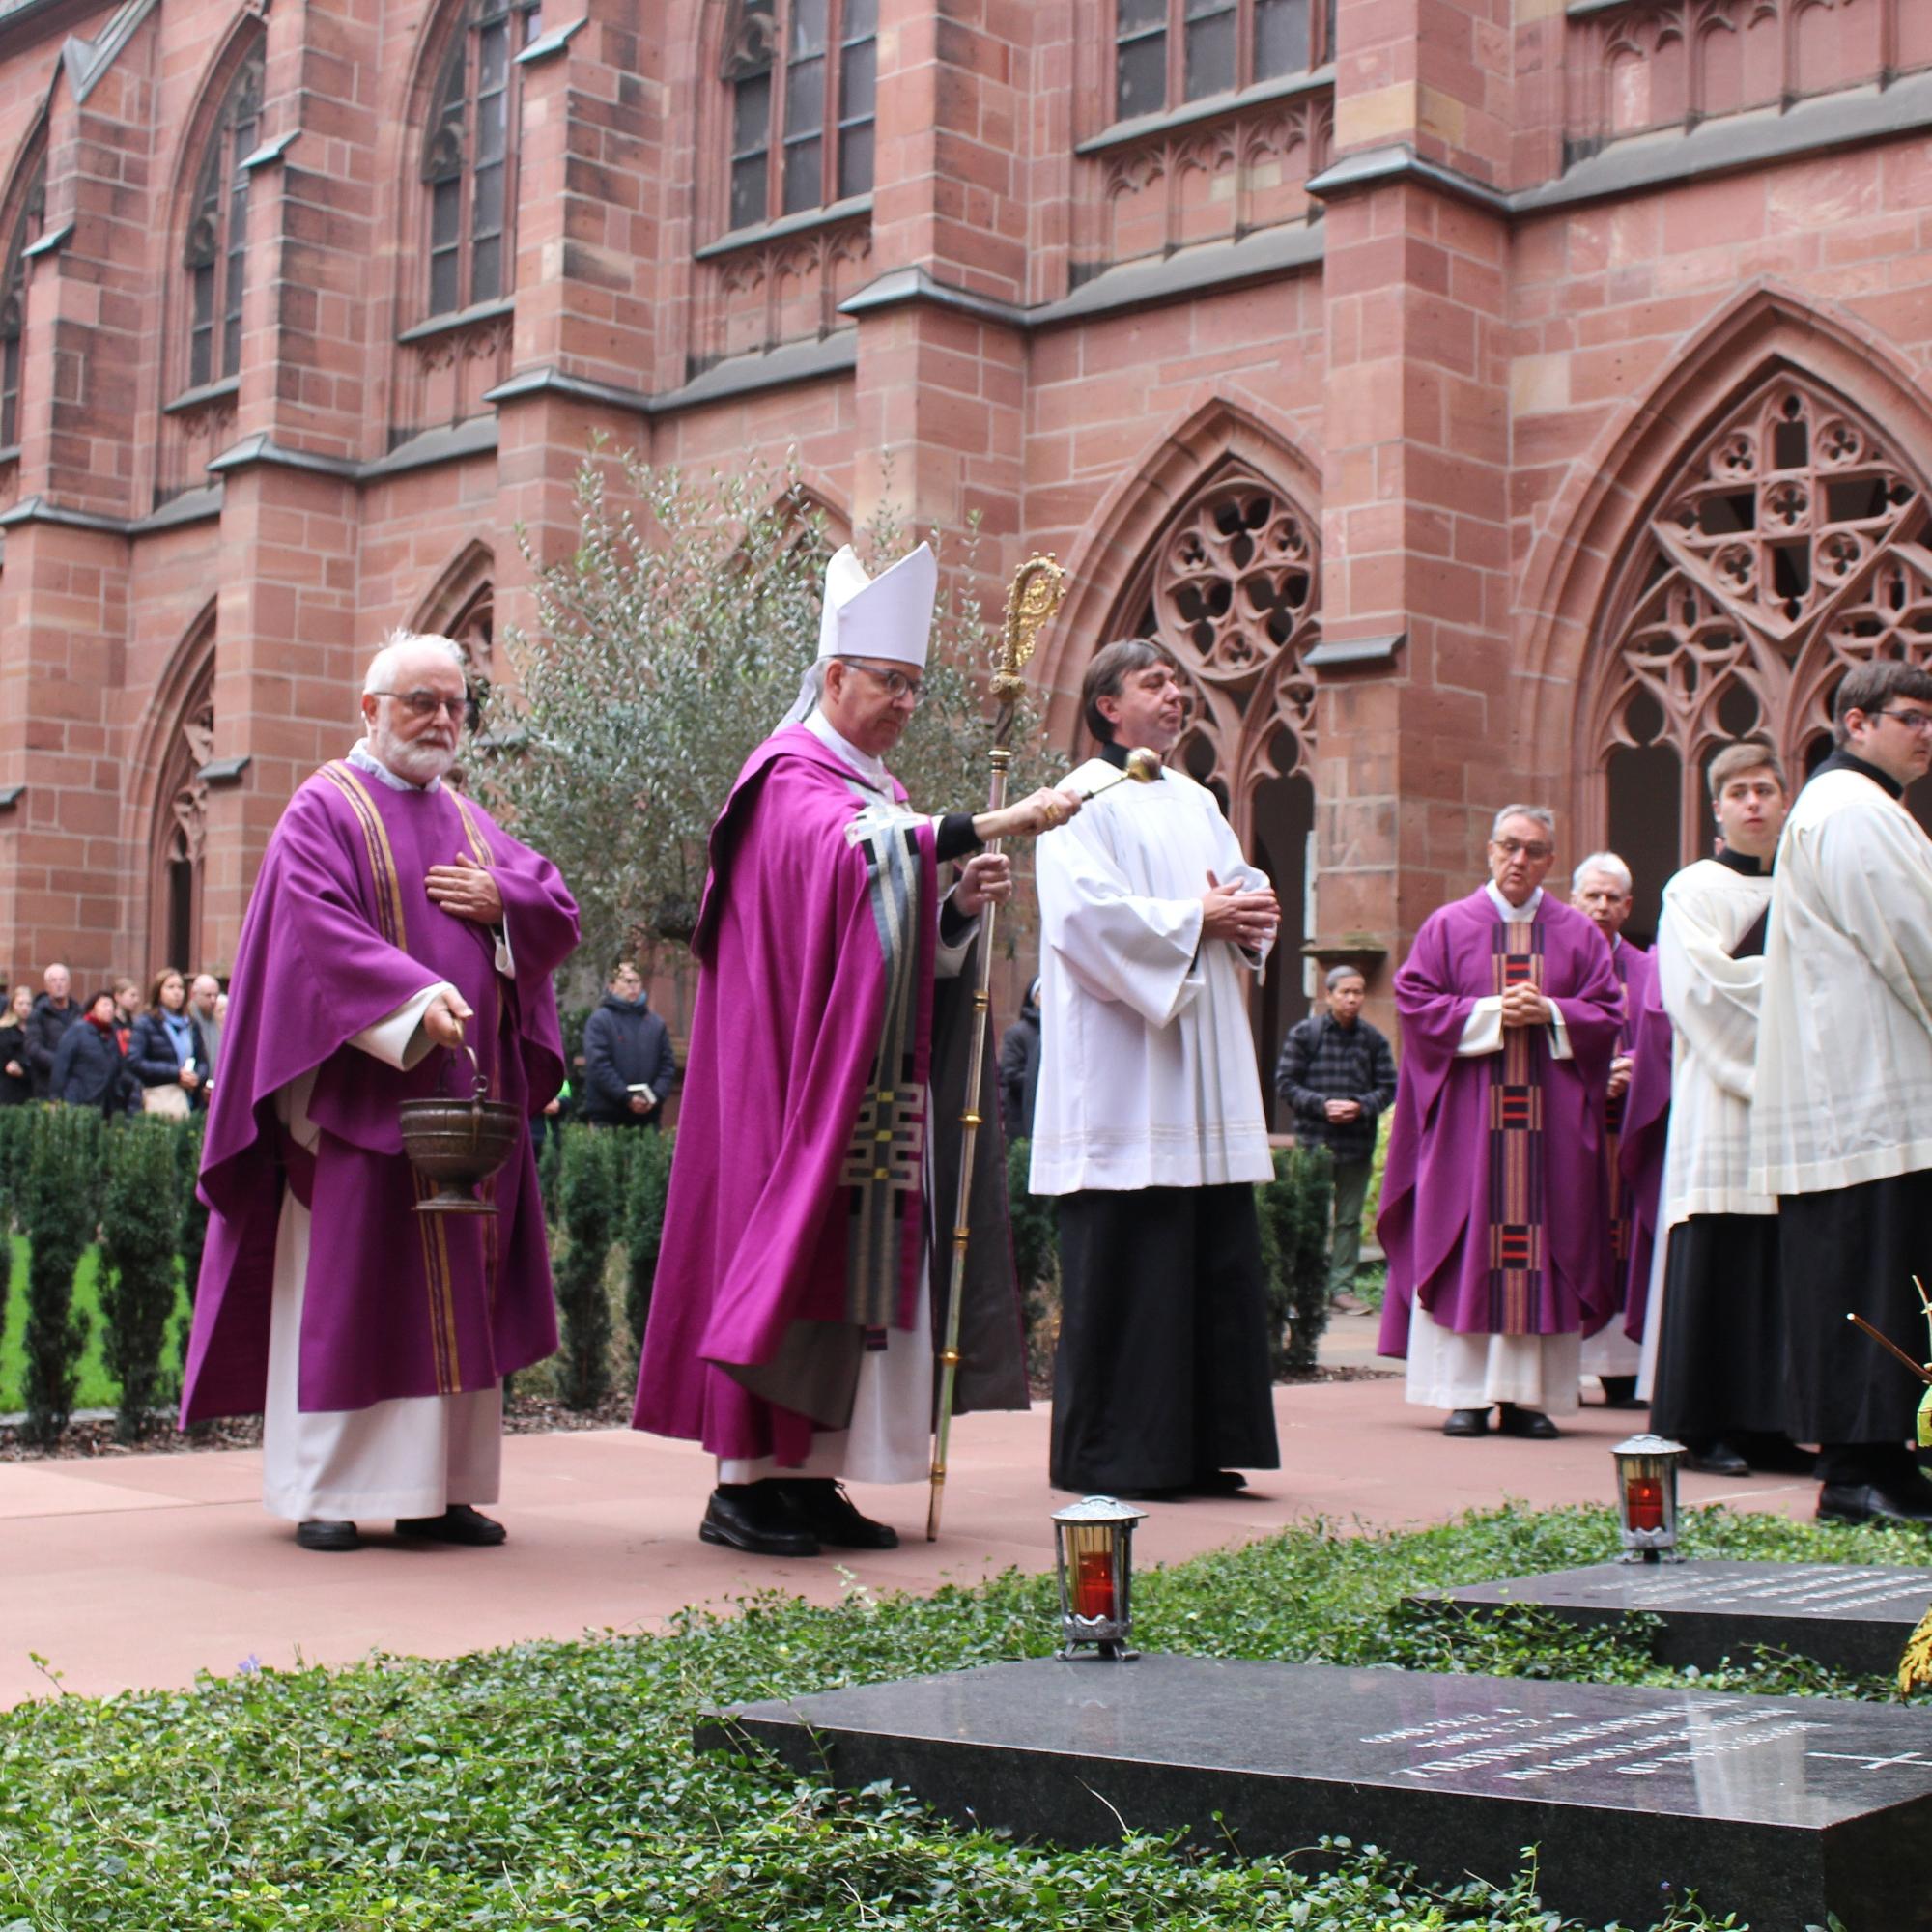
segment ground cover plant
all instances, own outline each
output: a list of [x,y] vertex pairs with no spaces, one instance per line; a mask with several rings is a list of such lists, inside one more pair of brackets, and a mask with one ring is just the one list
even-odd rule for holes
[[[1119,1848],[1062,1851],[944,1826],[891,1788],[837,1793],[754,1757],[693,1753],[693,1723],[708,1706],[1039,1654],[1051,1647],[1050,1579],[1009,1575],[980,1588],[877,1601],[857,1587],[834,1609],[761,1597],[730,1619],[690,1613],[667,1634],[535,1644],[441,1662],[383,1659],[347,1670],[263,1671],[248,1663],[189,1692],[129,1694],[102,1701],[54,1695],[0,1716],[0,1925],[7,1932],[102,1925],[124,1932],[255,1932],[255,1928],[595,1928],[595,1932],[751,1932],[753,1928],[1025,1928],[1025,1932],[1304,1927],[1332,1932],[1576,1932],[1535,1902],[1532,1861],[1511,1888],[1424,1886],[1387,1849],[1334,1843],[1301,1857],[1244,1859],[1240,1846],[1137,1836]],[[1843,1679],[1799,1660],[1749,1657],[1717,1673],[1670,1671],[1652,1662],[1642,1634],[1588,1634],[1523,1611],[1482,1625],[1395,1608],[1408,1590],[1598,1560],[1615,1544],[1612,1519],[1602,1511],[1502,1509],[1419,1533],[1352,1536],[1317,1525],[1147,1576],[1137,1597],[1139,1635],[1148,1647],[1212,1655],[1880,1699],[1887,1681]],[[1911,1538],[1710,1510],[1687,1518],[1694,1554],[1913,1563],[1923,1549]],[[1668,1932],[1737,1925],[1715,1899],[1678,1911]]]

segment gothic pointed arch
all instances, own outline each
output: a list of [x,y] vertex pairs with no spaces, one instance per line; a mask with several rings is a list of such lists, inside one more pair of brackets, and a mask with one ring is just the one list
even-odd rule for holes
[[165,963],[192,973],[200,965],[208,785],[201,773],[213,753],[216,613],[212,602],[189,627],[156,693],[143,739],[139,769],[155,774],[148,806],[148,969]]
[[1719,749],[1747,736],[1771,742],[1796,781],[1828,749],[1832,695],[1847,668],[1879,657],[1932,663],[1932,497],[1922,458],[1899,432],[1805,370],[1780,367],[1762,377],[1691,434],[1623,547],[1597,627],[1598,646],[1578,721],[1606,839],[1632,861],[1641,895],[1676,867],[1708,850],[1711,826],[1701,776]]
[[492,671],[495,628],[494,550],[478,538],[468,543],[440,575],[434,587],[420,602],[408,627],[413,632],[449,637],[463,648],[473,671],[487,680]]
[[180,152],[172,227],[179,270],[179,293],[171,307],[175,319],[167,392],[176,399],[235,379],[240,371],[247,268],[249,174],[243,163],[260,144],[266,72],[267,28],[260,14],[248,13],[240,19],[209,67]]
[[20,441],[26,354],[26,299],[29,264],[26,251],[43,229],[46,198],[47,125],[43,114],[25,140],[0,201],[0,464],[10,462]]

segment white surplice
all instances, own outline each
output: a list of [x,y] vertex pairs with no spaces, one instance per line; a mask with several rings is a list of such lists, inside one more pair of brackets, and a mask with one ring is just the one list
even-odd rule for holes
[[[887,1328],[883,1346],[862,1353],[849,1428],[842,1431],[814,1431],[809,1455],[802,1465],[781,1467],[772,1457],[717,1459],[719,1484],[745,1484],[771,1478],[810,1477],[881,1484],[927,1480],[932,1453],[933,1356],[930,1311],[930,1246],[923,1248],[912,1329]],[[892,782],[883,761],[857,749],[818,710],[803,719],[804,726],[852,768],[866,786],[890,799]],[[950,943],[941,929],[935,952],[935,978],[956,978],[967,961],[980,926],[976,918],[957,928]],[[931,1134],[928,1130],[923,1158],[924,1200],[932,1199]],[[925,1111],[930,1122],[933,1098],[928,1089]]]
[[1639,1394],[1652,1393],[1662,1331],[1669,1229],[1696,1214],[1773,1215],[1776,1200],[1750,1191],[1748,1181],[1750,1101],[1765,962],[1763,955],[1731,956],[1771,900],[1772,875],[1748,875],[1708,858],[1682,869],[1664,887],[1656,949],[1660,996],[1674,1028],[1671,1102],[1643,1341]]
[[1841,769],[1819,773],[1801,791],[1783,830],[1776,864],[1751,1113],[1749,1188],[1762,1195],[1794,1195],[1836,1190],[1932,1168],[1932,843],[1903,805],[1861,773]]
[[[1441,1409],[1484,1408],[1503,1403],[1547,1413],[1572,1413],[1577,1408],[1581,1340],[1576,1332],[1548,1335],[1463,1333],[1437,1325],[1418,1297],[1411,1306],[1405,1395],[1408,1404]],[[1504,1043],[1500,994],[1476,999],[1458,1045],[1458,1058],[1480,1058],[1502,1050]],[[1512,905],[1492,881],[1485,887],[1492,904],[1506,923],[1527,923],[1536,917],[1545,896],[1540,887],[1520,906]],[[1575,1057],[1561,1014],[1552,1003],[1548,1030],[1551,1058],[1565,1061]]]
[[[1273,1175],[1246,995],[1251,976],[1264,968],[1266,953],[1200,938],[1210,870],[1221,883],[1264,890],[1267,876],[1247,863],[1213,795],[1182,772],[1168,768],[1157,781],[1114,783],[1069,822],[1037,839],[1036,865],[1041,918],[1041,1050],[1029,1185],[1036,1195],[1265,1181]],[[1095,758],[1057,782],[1085,790],[1120,777],[1114,764]]]

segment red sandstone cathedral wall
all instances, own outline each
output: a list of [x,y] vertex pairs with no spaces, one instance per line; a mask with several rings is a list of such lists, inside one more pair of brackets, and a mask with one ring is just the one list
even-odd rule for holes
[[[816,494],[856,524],[890,491],[913,521],[986,530],[988,589],[1033,547],[1056,551],[1075,584],[1040,668],[1069,753],[1080,668],[1106,637],[1151,626],[1181,651],[1196,696],[1187,765],[1214,784],[1285,890],[1293,942],[1384,976],[1423,916],[1469,881],[1492,810],[1522,794],[1559,806],[1566,857],[1615,839],[1648,887],[1699,847],[1698,771],[1726,737],[1768,730],[1795,764],[1815,753],[1836,669],[1870,650],[1932,652],[1927,356],[1932,351],[1932,9],[1893,0],[1236,0],[1208,14],[1174,0],[340,0],[272,10],[28,0],[0,18],[0,952],[10,980],[63,955],[82,977],[228,959],[263,841],[295,782],[351,734],[360,661],[393,623],[448,627],[477,651],[526,611],[516,526],[551,554],[571,541],[571,476],[596,432],[693,468],[796,450]],[[1256,1015],[1264,1050],[1302,1007],[1292,970]]]

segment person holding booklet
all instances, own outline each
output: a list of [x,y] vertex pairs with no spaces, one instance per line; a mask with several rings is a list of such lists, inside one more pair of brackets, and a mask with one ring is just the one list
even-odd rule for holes
[[584,1084],[583,1116],[590,1124],[658,1128],[664,1104],[678,1082],[678,1068],[666,1023],[650,1007],[640,970],[633,959],[616,961],[605,997],[586,1021],[583,1037]]

